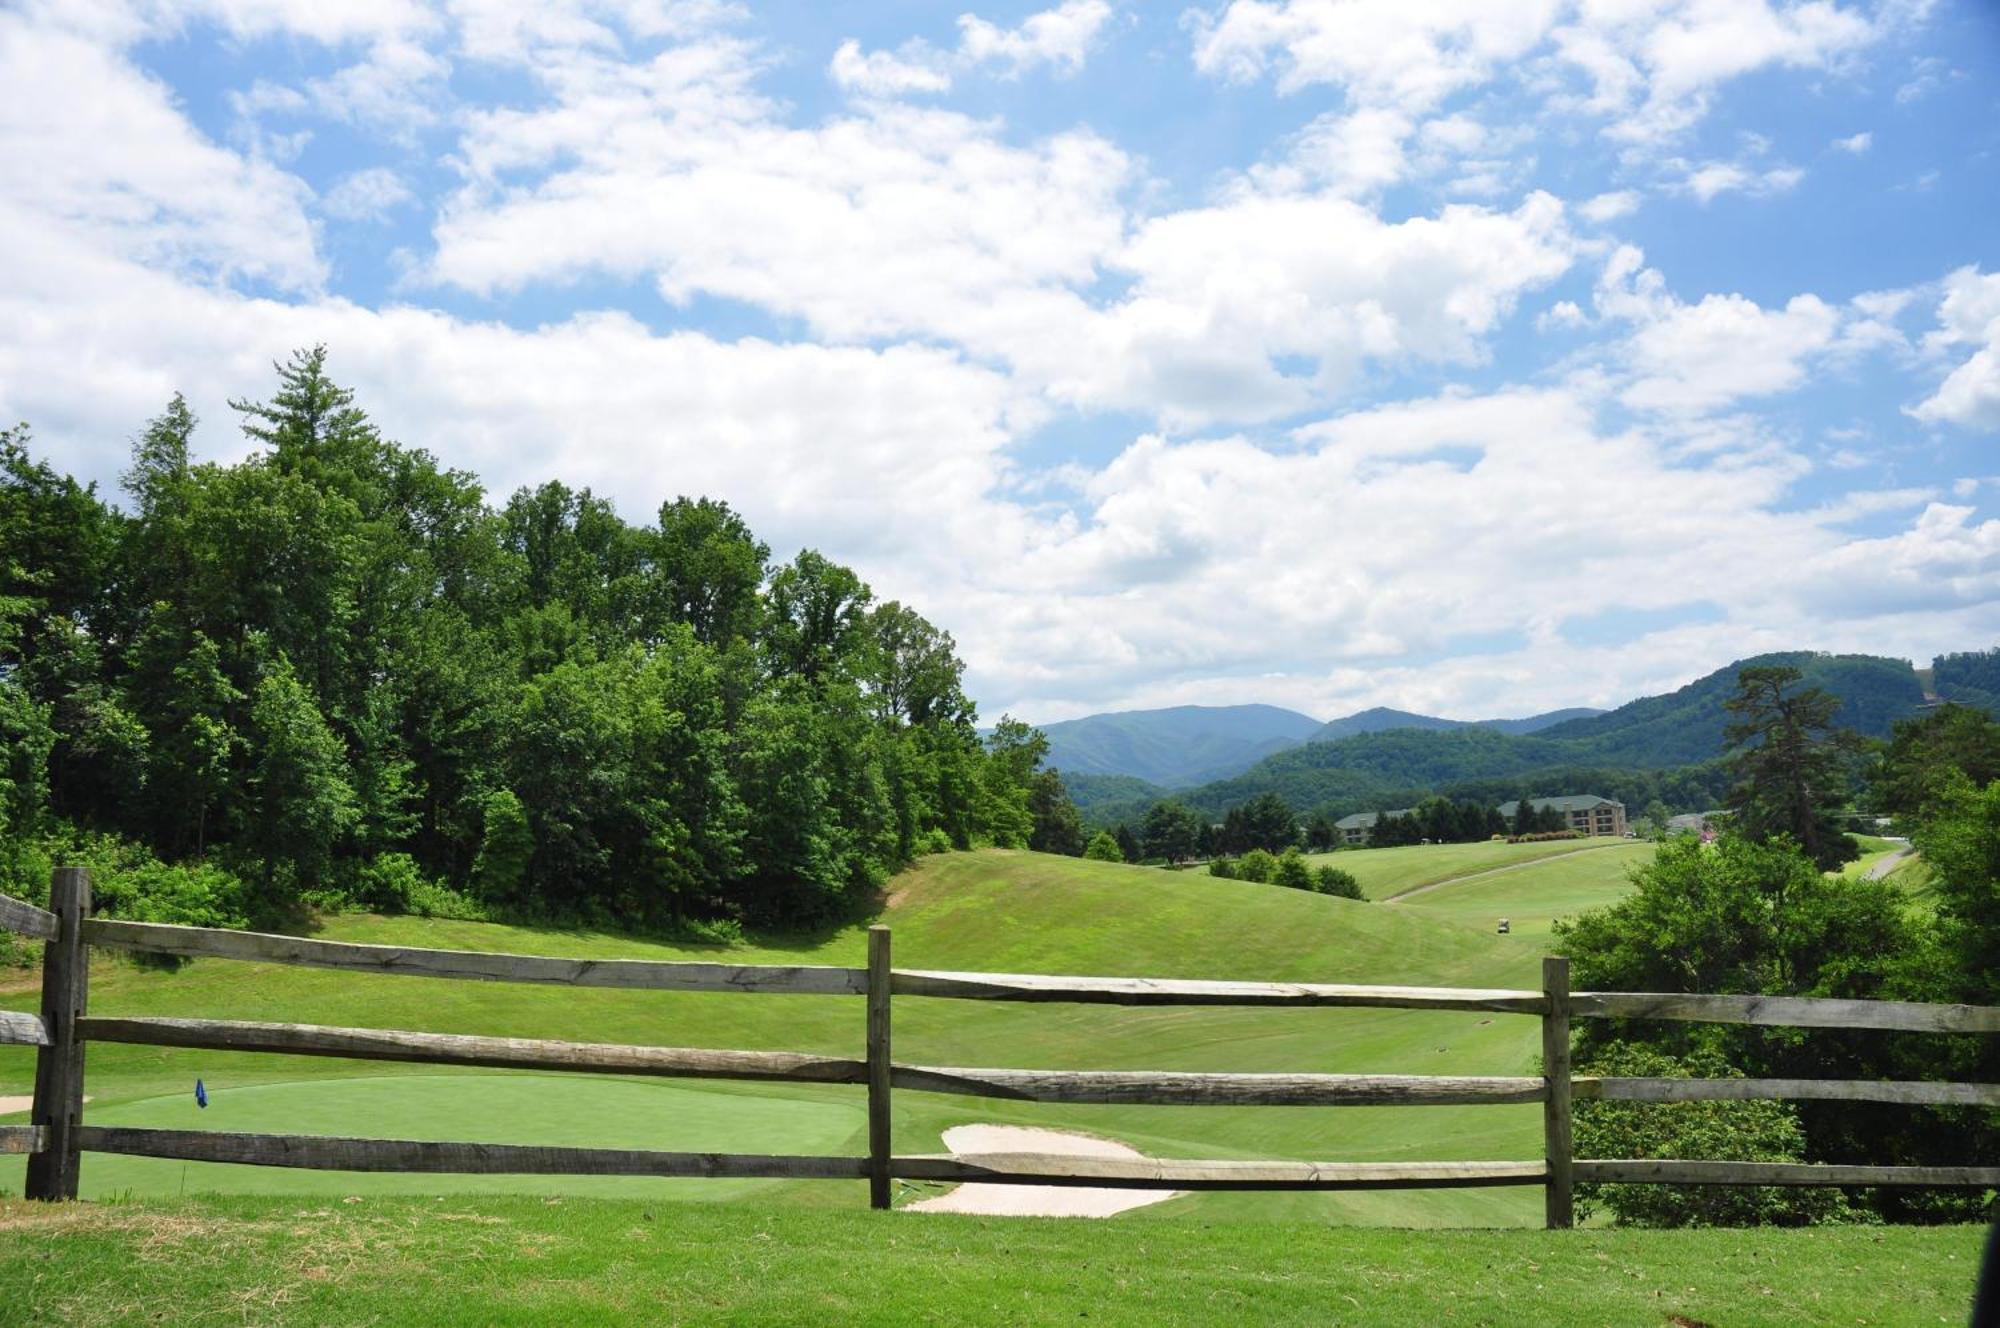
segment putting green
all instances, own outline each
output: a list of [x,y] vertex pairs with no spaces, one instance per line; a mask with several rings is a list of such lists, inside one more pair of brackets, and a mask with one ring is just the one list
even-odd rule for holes
[[[865,1149],[865,1111],[857,1090],[851,1103],[826,1096],[790,1096],[763,1086],[749,1094],[735,1087],[515,1074],[402,1075],[233,1086],[211,1082],[208,1109],[198,1109],[191,1092],[84,1110],[87,1124],[170,1128],[717,1152],[851,1153]],[[327,1172],[90,1154],[83,1169],[83,1198],[172,1193],[186,1193],[429,1194],[474,1192],[614,1195],[709,1200],[735,1198],[782,1182],[730,1180],[666,1180],[644,1177],[497,1176]],[[9,1158],[0,1174],[0,1190],[19,1190],[22,1159]]]

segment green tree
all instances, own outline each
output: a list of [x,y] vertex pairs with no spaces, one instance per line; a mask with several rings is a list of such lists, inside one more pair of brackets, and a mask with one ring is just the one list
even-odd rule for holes
[[1272,884],[1288,888],[1311,891],[1314,887],[1312,871],[1297,846],[1287,848],[1278,858],[1270,880]]
[[1878,810],[1922,818],[1962,777],[1978,788],[2000,777],[2000,722],[1984,711],[1955,704],[1947,704],[1896,724],[1891,738],[1870,769],[1869,780]]
[[1142,830],[1145,857],[1163,859],[1170,863],[1185,861],[1194,855],[1201,823],[1200,815],[1178,801],[1164,800],[1154,804],[1146,814]]
[[1859,844],[1841,830],[1838,813],[1847,798],[1846,759],[1855,748],[1853,735],[1835,729],[1833,720],[1841,702],[1818,687],[1798,688],[1802,673],[1796,668],[1761,666],[1741,670],[1736,693],[1724,705],[1735,718],[1725,729],[1729,764],[1737,783],[1725,800],[1745,835],[1762,842],[1780,834],[1791,837],[1822,870],[1831,870],[1860,856]]
[[722,501],[681,497],[661,505],[653,547],[654,589],[659,611],[667,620],[688,623],[699,640],[714,647],[754,636],[763,608],[758,593],[769,559],[769,547],[755,538],[740,516]]
[[1028,846],[1035,851],[1073,856],[1081,855],[1086,847],[1081,816],[1058,771],[1050,769],[1037,772],[1032,778],[1029,803],[1033,824]]
[[301,891],[327,885],[336,846],[357,822],[358,812],[342,745],[321,714],[310,691],[283,657],[267,669],[251,700],[252,756],[245,842],[263,867],[262,907],[267,911],[284,906],[280,874]]
[[805,550],[772,576],[766,602],[765,643],[770,670],[779,677],[796,676],[812,683],[827,673],[853,673],[866,640],[865,621],[873,593],[851,570],[831,562],[814,550]]
[[1088,860],[1121,863],[1126,860],[1117,840],[1109,831],[1099,831],[1090,840],[1082,855]]
[[520,799],[511,790],[500,789],[488,793],[482,801],[482,836],[478,853],[471,871],[471,885],[483,899],[514,903],[522,898],[534,851],[533,833],[527,812]]

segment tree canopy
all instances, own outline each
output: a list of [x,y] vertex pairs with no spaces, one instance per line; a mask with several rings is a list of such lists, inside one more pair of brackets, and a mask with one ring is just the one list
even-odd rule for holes
[[[645,925],[740,920],[802,925],[846,910],[915,853],[982,842],[1082,852],[1082,827],[1059,779],[1038,769],[1047,744],[1032,728],[1006,719],[982,742],[952,636],[811,548],[778,565],[738,512],[713,497],[676,497],[636,524],[604,497],[553,480],[490,503],[477,478],[382,436],[315,346],[280,365],[270,399],[233,401],[254,452],[230,465],[193,460],[197,419],[177,395],[135,440],[123,511],[34,456],[26,429],[0,432],[0,811],[6,833],[81,859],[201,870],[237,913],[269,918],[315,903],[402,907],[412,891],[455,891],[477,907]],[[35,895],[41,883],[10,879],[0,890]]]

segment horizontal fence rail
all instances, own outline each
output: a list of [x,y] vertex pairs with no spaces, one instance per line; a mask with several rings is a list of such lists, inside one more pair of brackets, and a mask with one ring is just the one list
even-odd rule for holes
[[1183,1190],[1372,1190],[1462,1188],[1545,1184],[1547,1171],[1543,1162],[1454,1162],[1382,1163],[1105,1158],[1036,1154],[985,1154],[974,1156],[945,1155],[898,1157],[891,1163],[896,1176],[912,1180]]
[[322,941],[284,935],[93,919],[82,924],[85,943],[101,948],[412,976],[600,988],[833,995],[864,994],[866,971],[856,968],[748,965],[632,960],[598,960]]
[[1466,1077],[1333,1074],[1210,1073],[941,1068],[895,1065],[891,1077],[896,1088],[1033,1102],[1206,1106],[1223,1105],[1303,1106],[1480,1105],[1539,1103],[1547,1094],[1541,1077]]
[[340,1171],[478,1174],[622,1175],[665,1177],[782,1179],[860,1179],[866,1175],[867,1158],[811,1155],[752,1155],[405,1140],[84,1126],[79,1131],[84,1150],[189,1161]]
[[1575,992],[1572,996],[1572,1014],[1586,1017],[1644,1019],[1788,1027],[1952,1033],[2000,1033],[2000,1007],[1831,998],[1700,994]]
[[60,934],[60,923],[56,915],[49,911],[5,895],[0,895],[0,930],[10,931],[37,939],[52,940]]
[[1782,1100],[1864,1101],[1908,1105],[2000,1106],[2000,1085],[1911,1081],[1720,1078],[1613,1078],[1577,1077],[1572,1084],[1577,1098],[1663,1103],[1697,1101]]
[[41,1126],[0,1126],[0,1155],[15,1154],[32,1154],[42,1152],[45,1146],[45,1132]]
[[1539,1014],[1547,1008],[1544,993],[1529,990],[1424,988],[1420,987],[1161,979],[1126,977],[1076,977],[1041,975],[899,970],[892,975],[894,995],[1027,1002],[1058,1002],[1138,1006],[1201,1005],[1386,1008]]
[[862,1061],[790,1053],[658,1047],[223,1020],[87,1017],[77,1020],[79,1034],[87,1040],[200,1049],[337,1057],[353,1059],[628,1075],[849,1084],[865,1082],[866,1068]]
[[40,1047],[50,1045],[46,1027],[40,1018],[30,1014],[8,1011],[0,1011],[0,1045],[22,1045]]
[[1722,1161],[1634,1160],[1580,1160],[1574,1163],[1576,1179],[1604,1183],[1664,1183],[1681,1185],[1826,1186],[1903,1186],[1992,1188],[2000,1185],[2000,1167],[1956,1166],[1883,1166],[1810,1163],[1769,1163]]
[[[325,941],[302,937],[89,918],[88,873],[58,868],[48,910],[0,895],[0,926],[45,941],[42,1015],[0,1011],[0,1044],[37,1047],[36,1091],[30,1124],[0,1127],[0,1153],[28,1153],[31,1198],[75,1198],[79,1156],[84,1151],[269,1167],[436,1173],[868,1180],[874,1207],[889,1207],[892,1180],[1172,1190],[1336,1190],[1543,1186],[1549,1226],[1570,1226],[1573,1184],[2000,1187],[2000,1167],[1573,1158],[1572,1099],[1655,1103],[1785,1099],[2000,1108],[2000,1084],[1753,1078],[1690,1079],[1573,1075],[1568,1061],[1572,1018],[1633,1019],[1956,1034],[2000,1032],[2000,1009],[1960,1005],[1765,996],[1569,991],[1567,960],[1546,959],[1541,990],[987,973],[892,968],[887,928],[870,929],[867,968],[568,958]],[[90,1042],[522,1070],[866,1086],[869,1146],[867,1156],[759,1155],[103,1127],[82,1124],[83,1047]],[[370,973],[635,990],[865,996],[865,1058],[534,1039],[218,1019],[92,1016],[85,1010],[90,947]],[[924,1066],[891,1060],[892,996],[1034,1003],[1380,1009],[1531,1015],[1542,1023],[1542,1075],[1488,1076],[1250,1073]],[[892,1147],[892,1089],[1025,1102],[1219,1106],[1542,1106],[1545,1157],[1526,1161],[1343,1162],[1082,1157],[1038,1154],[896,1155]]]

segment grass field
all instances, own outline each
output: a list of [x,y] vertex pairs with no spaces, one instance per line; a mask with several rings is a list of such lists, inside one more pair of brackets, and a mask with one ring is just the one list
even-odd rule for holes
[[439,1199],[227,1199],[63,1208],[0,1202],[0,1320],[23,1323],[477,1324],[481,1325],[843,1323],[1179,1325],[1200,1324],[1645,1326],[1918,1325],[1965,1323],[1983,1232],[1970,1228],[1420,1233],[1290,1225],[1037,1221],[950,1216],[450,1195]]
[[[1198,875],[1009,852],[940,855],[897,878],[885,913],[899,966],[1222,978],[1536,986],[1547,916],[1616,898],[1637,845],[1621,844],[1429,891],[1406,904],[1363,903]],[[90,1123],[774,1152],[864,1152],[859,1088],[543,1076],[94,1044],[89,1054]],[[170,974],[100,955],[93,966],[94,1013],[195,1015],[641,1043],[860,1054],[865,1012],[855,998],[566,990],[199,961]],[[1353,1010],[1118,1009],[901,999],[896,1004],[897,1058],[916,1063],[1074,1068],[1531,1073],[1538,1050],[1538,1023],[1529,1017]],[[895,1100],[898,1150],[939,1152],[944,1128],[976,1122],[1057,1126],[1103,1133],[1160,1156],[1375,1159],[1530,1158],[1541,1152],[1537,1107],[1332,1109],[1040,1106],[903,1092]],[[677,1185],[616,1179],[430,1178],[418,1182],[88,1155],[83,1170],[85,1195],[292,1191],[326,1194],[492,1190],[727,1199],[749,1193],[812,1205],[860,1206],[865,1187],[847,1182],[702,1182]],[[864,956],[861,928],[719,951],[605,935],[393,918],[338,917],[323,932],[338,939],[555,954],[858,964]],[[1128,1219],[1289,1217],[1405,1225],[1531,1225],[1540,1219],[1538,1191],[1492,1190],[1340,1195],[1199,1195],[1145,1208]],[[1428,867],[1418,851],[1390,850],[1406,877],[1441,879],[1465,866],[1464,846],[1440,846]],[[0,1049],[0,1093],[27,1091],[33,1059],[24,1049]],[[0,1192],[19,1192],[22,1162],[0,1158]],[[1505,904],[1516,934],[1494,936],[1488,914]],[[0,1003],[32,1009],[29,974]],[[190,1090],[202,1076],[212,1105],[198,1111]]]
[[1311,865],[1337,865],[1354,875],[1369,900],[1385,899],[1446,880],[1523,865],[1585,851],[1631,846],[1639,841],[1614,838],[1594,838],[1582,840],[1559,840],[1512,844],[1492,841],[1370,849],[1342,850],[1334,853],[1309,855]]

